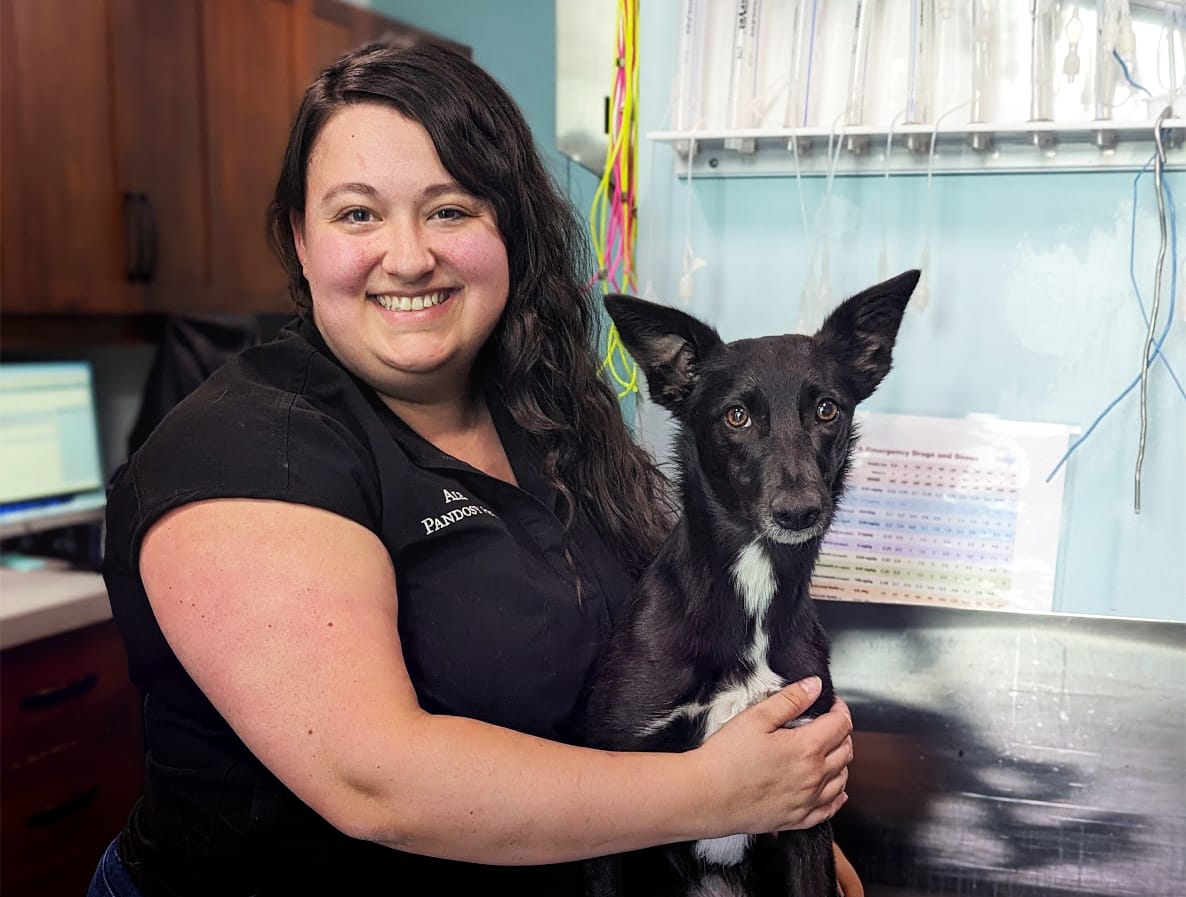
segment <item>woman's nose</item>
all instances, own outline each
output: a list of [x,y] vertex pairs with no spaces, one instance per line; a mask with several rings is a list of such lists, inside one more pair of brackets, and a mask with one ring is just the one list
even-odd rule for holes
[[415,282],[423,279],[435,268],[435,258],[425,234],[417,226],[401,226],[392,229],[387,240],[382,265],[384,272],[402,281]]

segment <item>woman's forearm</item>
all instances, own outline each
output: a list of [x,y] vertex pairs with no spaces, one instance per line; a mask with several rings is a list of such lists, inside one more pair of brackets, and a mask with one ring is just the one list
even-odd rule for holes
[[790,730],[784,727],[810,706],[820,691],[817,682],[791,685],[737,716],[697,749],[684,753],[620,753],[568,746],[462,718],[418,713],[414,722],[401,726],[398,743],[357,744],[333,756],[351,758],[351,767],[336,766],[334,801],[319,808],[349,834],[417,853],[490,864],[541,864],[579,859],[678,841],[815,826],[833,815],[845,799],[846,768],[852,757],[850,716],[843,702],[810,723]]
[[716,834],[704,820],[710,792],[696,754],[620,753],[573,747],[462,718],[426,715],[402,741],[397,765],[384,772],[382,759],[375,757],[374,769],[342,775],[336,806],[321,811],[348,834],[411,852],[472,862],[513,865],[561,862]]

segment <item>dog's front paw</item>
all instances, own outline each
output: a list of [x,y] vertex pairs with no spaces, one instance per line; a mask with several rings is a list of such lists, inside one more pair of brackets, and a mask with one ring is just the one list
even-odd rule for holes
[[753,839],[752,835],[739,834],[718,838],[697,841],[694,846],[694,852],[699,859],[706,863],[722,866],[731,866],[739,864],[744,858],[747,850]]
[[805,725],[818,717],[814,715],[806,715],[806,714],[790,721],[783,726],[785,728],[796,728]]

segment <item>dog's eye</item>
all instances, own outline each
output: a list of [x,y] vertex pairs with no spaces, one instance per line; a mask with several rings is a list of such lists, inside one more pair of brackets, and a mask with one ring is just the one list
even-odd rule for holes
[[750,418],[746,409],[738,404],[729,408],[726,413],[725,418],[728,425],[734,428],[739,429],[749,426],[750,422]]
[[817,404],[816,413],[817,420],[827,423],[836,420],[840,412],[838,405],[833,401],[829,399],[823,399]]

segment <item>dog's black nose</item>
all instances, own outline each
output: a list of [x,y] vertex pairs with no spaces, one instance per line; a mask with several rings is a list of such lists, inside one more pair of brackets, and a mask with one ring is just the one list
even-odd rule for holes
[[807,529],[815,525],[819,520],[822,512],[820,507],[816,504],[809,505],[788,503],[782,504],[776,503],[772,509],[772,514],[776,523],[784,529],[791,531],[799,531]]

